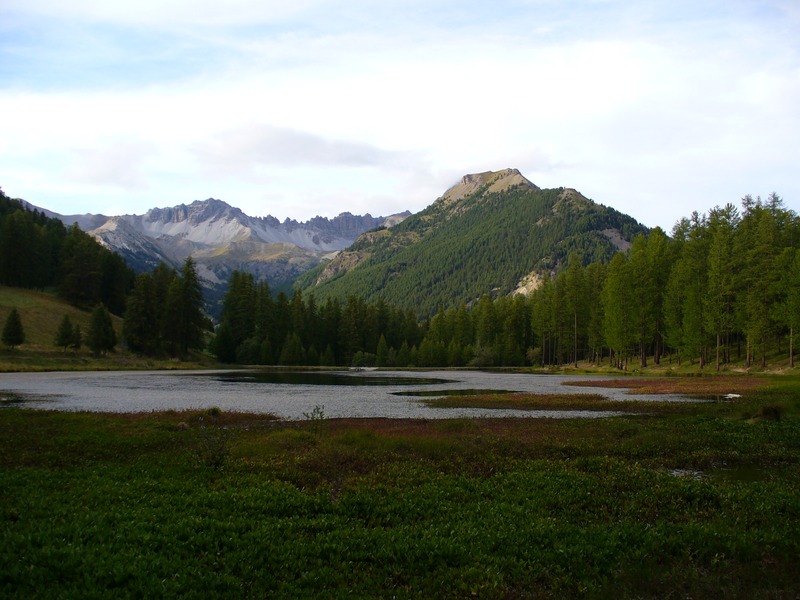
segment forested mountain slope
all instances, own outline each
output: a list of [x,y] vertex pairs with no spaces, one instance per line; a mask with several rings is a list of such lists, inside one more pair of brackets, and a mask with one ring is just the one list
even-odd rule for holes
[[579,253],[584,263],[610,259],[619,249],[625,249],[636,234],[647,230],[630,217],[589,200],[573,189],[540,189],[513,168],[502,171],[468,175],[427,208],[390,229],[380,229],[366,233],[329,263],[298,278],[297,287],[323,300],[332,297],[344,298],[352,294],[371,302],[379,298],[401,308],[413,308],[422,316],[431,316],[441,305],[447,308],[462,302],[472,302],[484,294],[504,295],[514,291],[529,274],[558,271],[572,252]]
[[33,289],[55,289],[64,300],[76,307],[88,309],[102,302],[114,314],[121,315],[125,308],[125,299],[132,286],[134,275],[121,257],[105,248],[76,226],[66,227],[60,220],[46,216],[43,212],[33,210],[24,201],[9,198],[0,189],[0,285]]

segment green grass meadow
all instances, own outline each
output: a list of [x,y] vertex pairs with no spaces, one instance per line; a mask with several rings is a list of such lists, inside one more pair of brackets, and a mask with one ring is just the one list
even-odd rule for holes
[[800,378],[771,377],[733,402],[696,403],[607,419],[330,420],[317,413],[304,422],[279,422],[268,416],[215,412],[120,415],[34,411],[11,405],[0,409],[0,597],[13,598],[223,597],[228,598],[796,598],[800,593],[797,566],[800,550]]

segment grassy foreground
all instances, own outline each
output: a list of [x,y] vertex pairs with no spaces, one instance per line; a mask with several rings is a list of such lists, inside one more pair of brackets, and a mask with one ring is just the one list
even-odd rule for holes
[[[496,419],[420,420],[325,420],[320,413],[301,423],[278,422],[267,416],[211,412],[122,415],[41,412],[15,408],[0,409],[0,596],[5,598],[90,597],[240,597],[633,598],[796,598],[800,593],[796,572],[800,549],[800,380],[775,378],[748,389],[736,401],[661,407],[656,413],[597,420]],[[546,397],[536,397],[535,406],[547,405]]]

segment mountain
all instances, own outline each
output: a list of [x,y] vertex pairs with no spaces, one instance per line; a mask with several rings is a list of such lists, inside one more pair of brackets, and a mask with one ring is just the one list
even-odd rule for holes
[[635,235],[647,230],[632,218],[588,199],[572,188],[541,189],[529,181],[515,168],[500,171],[466,175],[426,209],[391,228],[383,228],[362,234],[354,244],[327,263],[301,276],[295,284],[308,293],[314,293],[318,301],[355,294],[370,302],[379,299],[403,308],[413,308],[422,316],[431,316],[441,306],[448,307],[478,299],[483,294],[507,294],[534,285],[540,276],[558,271],[572,253],[578,253],[584,263],[610,259],[617,251],[626,249]]
[[48,213],[59,218],[66,224],[76,223],[105,246],[117,252],[137,271],[150,270],[162,261],[173,266],[178,266],[190,255],[197,262],[199,275],[212,287],[226,285],[232,270],[237,269],[253,273],[261,280],[266,280],[275,288],[288,287],[299,274],[319,264],[323,257],[346,248],[362,233],[390,222],[401,221],[408,213],[386,217],[358,216],[345,212],[332,219],[316,217],[305,223],[287,219],[283,222],[273,217],[252,217],[220,200],[210,199],[168,208],[154,208],[141,215],[106,216],[102,215],[60,215]]

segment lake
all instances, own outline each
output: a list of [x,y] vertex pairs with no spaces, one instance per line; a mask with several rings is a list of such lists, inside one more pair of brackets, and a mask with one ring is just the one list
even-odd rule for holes
[[[323,371],[229,370],[224,371],[143,371],[12,373],[0,373],[0,398],[2,404],[49,410],[115,412],[141,412],[219,407],[224,411],[271,413],[285,420],[300,420],[320,406],[326,418],[365,417],[405,418],[442,418],[500,416],[555,417],[603,417],[619,414],[611,411],[532,411],[503,409],[433,408],[423,404],[427,397],[495,392],[600,394],[610,399],[648,401],[655,397],[630,395],[623,389],[562,386],[567,380],[609,379],[602,376],[545,375],[472,371]],[[658,396],[659,400],[680,400],[686,398]]]

